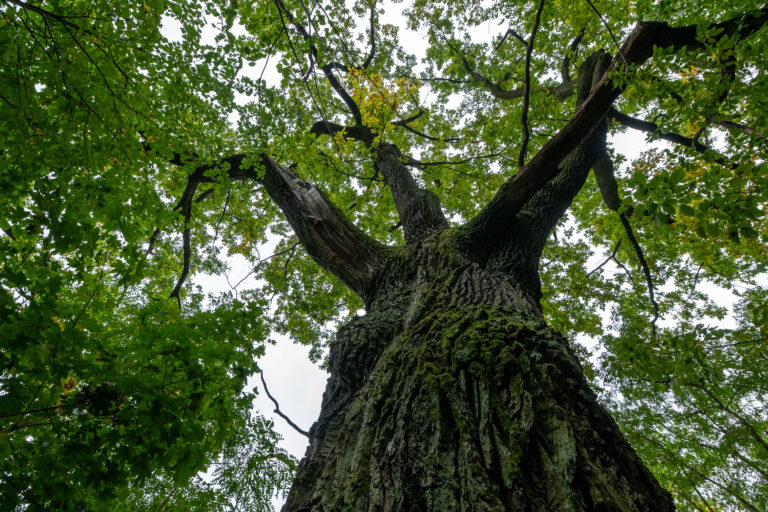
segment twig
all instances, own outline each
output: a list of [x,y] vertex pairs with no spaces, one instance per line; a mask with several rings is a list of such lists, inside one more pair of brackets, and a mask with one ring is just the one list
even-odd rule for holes
[[[346,71],[346,67],[336,62],[332,62],[319,66],[329,84],[350,110],[356,125],[363,125],[361,112],[357,104],[342,85],[334,74],[334,70]],[[287,8],[282,0],[273,0],[282,18],[284,15],[298,32],[303,39],[308,43],[310,51],[310,60],[313,65],[319,54],[311,35],[303,25],[297,21],[293,15]],[[311,64],[308,73],[311,73],[312,66]]]
[[599,18],[609,33],[614,43],[618,50],[618,52],[624,62],[625,65],[628,65],[628,63],[622,52],[621,47],[618,42],[614,34],[609,26],[601,14],[590,0],[586,0],[591,8]]
[[219,233],[220,226],[223,220],[227,210],[230,198],[231,192],[231,185],[228,189],[227,194],[222,212],[215,229],[215,233],[214,238],[212,243],[214,244],[217,240]]
[[622,243],[622,239],[619,239],[608,258],[607,258],[599,265],[594,269],[588,273],[587,273],[586,277],[589,277],[595,273],[599,270],[610,261],[615,259],[616,254]]
[[450,143],[457,142],[461,141],[461,138],[453,137],[445,138],[435,137],[422,132],[413,128],[406,124],[399,124],[397,125],[419,136],[433,141],[440,142],[445,142]]
[[523,90],[523,99],[521,120],[523,133],[523,140],[521,146],[520,154],[518,158],[518,165],[521,169],[524,165],[530,136],[530,130],[528,124],[528,117],[530,93],[530,81],[531,83],[530,70],[531,60],[535,37],[539,26],[545,0],[540,0],[531,32],[525,58],[525,70]]
[[39,508],[39,509],[47,512],[49,510],[41,504],[27,495],[24,491],[20,489],[14,484],[9,475],[4,472],[5,471],[0,471],[5,481],[13,488],[22,496],[26,499],[32,504]]
[[[68,26],[77,30],[81,30],[78,25],[69,21],[63,16],[57,15],[51,12],[19,0],[5,0],[23,9],[34,12],[40,15],[44,18],[48,18],[53,19],[66,26]],[[91,32],[84,30],[86,34]]]
[[309,433],[298,426],[291,420],[288,416],[281,412],[278,401],[270,394],[266,382],[264,378],[263,371],[258,372],[265,392],[270,399],[275,405],[274,412],[282,418],[293,428],[299,433],[309,438]]
[[160,512],[165,506],[173,497],[178,490],[178,487],[175,487],[165,498],[157,508],[155,512]]

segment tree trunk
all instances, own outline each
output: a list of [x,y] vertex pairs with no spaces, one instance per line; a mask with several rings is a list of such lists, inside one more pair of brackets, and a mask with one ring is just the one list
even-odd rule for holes
[[341,328],[330,352],[330,375],[319,418],[310,431],[310,445],[300,465],[283,511],[674,511],[672,501],[623,438],[615,423],[597,402],[567,341],[543,322],[536,291],[521,283],[538,282],[538,277],[494,270],[490,264],[476,261],[459,246],[461,228],[442,231],[414,248],[405,248],[382,264],[369,298],[367,313]]

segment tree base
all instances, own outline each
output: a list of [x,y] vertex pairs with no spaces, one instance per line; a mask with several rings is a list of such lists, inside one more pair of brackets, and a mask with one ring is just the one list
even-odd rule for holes
[[[674,511],[672,500],[638,458],[606,411],[598,404],[567,341],[539,320],[527,320],[518,313],[497,307],[467,306],[431,313],[400,334],[386,347],[356,392],[354,367],[365,368],[360,359],[360,335],[371,332],[360,328],[367,318],[355,320],[341,331],[335,349],[336,367],[325,394],[321,417],[311,431],[311,442],[283,511],[651,511]],[[338,364],[341,355],[348,364]]]

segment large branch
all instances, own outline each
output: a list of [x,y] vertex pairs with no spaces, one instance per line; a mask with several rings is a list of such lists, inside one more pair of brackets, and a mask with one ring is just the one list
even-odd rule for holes
[[[263,169],[263,174],[245,155],[239,154],[223,158],[218,163],[199,165],[190,176],[188,185],[179,204],[185,219],[184,254],[184,270],[181,278],[174,289],[174,296],[178,297],[181,285],[189,270],[189,219],[191,215],[192,197],[199,183],[217,181],[206,174],[213,169],[223,169],[232,181],[252,180],[261,182],[271,198],[283,212],[308,254],[322,267],[335,275],[365,300],[372,277],[379,264],[379,245],[350,222],[346,217],[316,186],[301,179],[289,169],[280,165],[264,153],[258,159]],[[176,153],[169,162],[179,165],[184,163],[184,159]]]
[[265,172],[262,182],[267,192],[283,212],[308,254],[324,268],[334,274],[366,301],[372,277],[379,266],[379,245],[351,223],[346,217],[316,186],[301,179],[289,169],[278,164],[267,155],[262,155]]
[[[495,233],[495,226],[508,223],[533,195],[559,172],[559,163],[586,139],[604,118],[615,101],[629,83],[626,66],[637,67],[650,58],[654,47],[670,47],[676,49],[685,47],[689,50],[702,49],[707,45],[698,38],[698,26],[671,27],[664,22],[640,22],[622,45],[619,53],[588,98],[579,108],[564,128],[549,140],[524,168],[504,184],[482,212],[467,223],[470,237],[478,243],[488,242]],[[753,15],[745,15],[709,26],[731,37],[744,38],[768,24],[768,5]],[[613,80],[615,74],[625,74],[622,80]]]
[[[607,122],[603,122],[559,164],[556,176],[542,186],[524,206],[516,216],[515,230],[503,222],[488,228],[494,231],[492,243],[486,243],[481,246],[486,250],[493,251],[497,245],[504,250],[501,244],[511,241],[513,246],[518,247],[520,238],[527,240],[527,250],[534,261],[538,260],[551,231],[583,185],[590,169],[605,151],[607,128]],[[599,51],[589,56],[579,69],[577,80],[577,102],[583,102],[589,95],[594,84],[598,83],[612,59],[606,52]],[[512,270],[499,268],[506,271]]]
[[419,242],[431,234],[448,227],[448,223],[443,214],[438,198],[431,192],[420,187],[413,178],[403,161],[402,155],[397,147],[391,144],[381,144],[378,149],[376,159],[376,169],[385,179],[392,193],[396,208],[403,228],[406,244],[413,245]]

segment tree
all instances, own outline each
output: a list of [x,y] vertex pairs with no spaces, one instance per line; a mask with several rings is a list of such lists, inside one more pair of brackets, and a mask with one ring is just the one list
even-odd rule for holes
[[[757,1],[653,2],[420,2],[408,7],[408,22],[429,42],[421,67],[375,1],[316,3],[288,0],[194,3],[156,0],[140,3],[3,0],[0,23],[4,67],[0,72],[2,211],[0,320],[2,324],[0,491],[4,510],[142,510],[259,507],[287,480],[294,462],[278,449],[269,422],[252,420],[246,384],[274,331],[313,346],[318,359],[327,345],[329,378],[319,419],[309,432],[309,449],[297,469],[284,510],[671,510],[764,509],[768,502],[764,359],[768,311],[760,281],[766,262],[766,82],[764,55],[768,9]],[[250,287],[207,297],[193,282],[197,274],[227,274],[226,253],[246,259],[254,270]],[[671,144],[648,151],[626,167],[607,139],[627,127]],[[728,311],[701,290],[710,282],[738,294],[737,326],[717,324]],[[579,333],[600,337],[599,366],[575,340]],[[214,462],[223,466],[213,487],[192,476]],[[592,247],[603,247],[607,260],[587,270]],[[270,257],[258,252],[270,236],[281,239]],[[592,392],[589,380],[619,421],[624,433]],[[600,310],[612,310],[612,325],[601,325]],[[279,73],[280,81],[263,79],[269,69]]]

